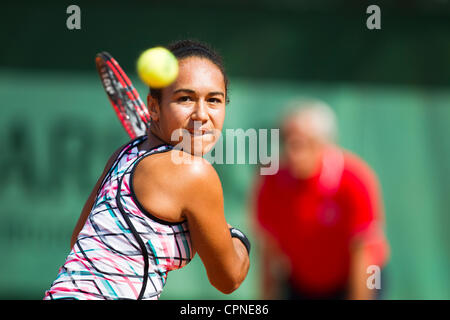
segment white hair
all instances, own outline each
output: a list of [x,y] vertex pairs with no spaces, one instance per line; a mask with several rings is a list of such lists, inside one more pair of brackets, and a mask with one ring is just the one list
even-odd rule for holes
[[296,99],[287,104],[287,113],[284,117],[284,123],[293,120],[299,121],[301,124],[305,124],[305,120],[310,129],[312,134],[322,141],[328,143],[336,142],[338,133],[337,126],[337,119],[335,113],[330,106],[323,102],[318,100],[304,100]]

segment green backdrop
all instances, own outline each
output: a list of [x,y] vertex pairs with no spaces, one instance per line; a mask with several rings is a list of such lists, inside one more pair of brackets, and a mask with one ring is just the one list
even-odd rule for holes
[[[225,128],[268,128],[277,127],[283,104],[295,97],[314,97],[328,102],[338,113],[340,128],[340,140],[343,146],[361,155],[376,171],[381,181],[386,209],[387,233],[392,249],[392,258],[384,274],[386,278],[386,298],[450,298],[448,273],[450,256],[448,231],[448,180],[450,176],[450,149],[448,121],[450,117],[450,90],[436,90],[407,87],[360,86],[345,84],[324,85],[274,81],[251,81],[232,78],[233,90],[232,101],[228,107]],[[110,154],[127,139],[107,100],[96,74],[57,73],[3,72],[0,78],[0,94],[5,105],[0,122],[1,149],[0,224],[0,244],[2,260],[0,267],[0,297],[39,298],[54,279],[69,250],[70,236],[85,200]],[[248,205],[252,182],[258,171],[255,165],[216,165],[224,187],[226,216],[229,222],[238,225],[252,235]],[[227,298],[208,284],[204,269],[198,257],[185,269],[170,273],[163,298]],[[252,252],[252,264],[249,277],[230,298],[259,298],[259,273],[257,249]],[[146,88],[139,87],[142,96]]]
[[[381,181],[386,210],[387,234],[392,250],[390,262],[383,274],[386,299],[450,299],[450,238],[448,234],[450,201],[448,195],[450,172],[450,59],[450,9],[447,1],[379,1],[382,11],[382,30],[370,31],[365,28],[365,1],[232,1],[222,2],[200,1],[130,1],[125,2],[103,1],[78,1],[82,12],[82,30],[70,32],[65,26],[67,1],[18,2],[3,4],[0,13],[0,109],[0,204],[0,298],[40,299],[55,277],[69,250],[70,235],[83,205],[110,154],[127,139],[108,102],[94,69],[94,54],[102,50],[109,50],[131,75],[141,94],[145,95],[145,89],[134,75],[134,62],[140,51],[152,46],[188,36],[208,41],[223,53],[231,81],[231,102],[228,107],[225,128],[276,128],[285,102],[298,96],[322,99],[336,109],[340,127],[339,139],[343,146],[357,153],[373,167]],[[255,165],[215,165],[223,183],[227,219],[249,233],[253,240],[250,272],[242,287],[230,296],[223,295],[210,286],[198,256],[185,269],[170,273],[162,299],[231,298],[260,298],[258,246],[251,229],[248,206],[252,182],[257,172]]]

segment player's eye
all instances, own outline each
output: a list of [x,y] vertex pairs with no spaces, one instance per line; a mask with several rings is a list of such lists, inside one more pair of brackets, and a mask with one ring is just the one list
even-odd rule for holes
[[192,101],[192,98],[189,96],[182,96],[178,98],[177,101],[180,102],[187,102]]
[[221,100],[218,98],[210,98],[209,97],[208,102],[213,103],[221,103]]

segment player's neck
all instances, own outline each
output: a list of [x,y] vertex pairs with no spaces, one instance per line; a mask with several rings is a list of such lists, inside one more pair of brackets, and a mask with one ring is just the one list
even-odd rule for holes
[[158,137],[157,133],[152,132],[152,130],[148,130],[147,134],[147,138],[139,147],[140,150],[150,150],[156,147],[167,143]]

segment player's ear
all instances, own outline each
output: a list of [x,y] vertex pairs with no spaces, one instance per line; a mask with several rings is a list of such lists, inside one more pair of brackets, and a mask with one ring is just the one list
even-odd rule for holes
[[151,94],[148,94],[147,99],[147,107],[152,121],[158,121],[159,119],[159,117],[160,109],[158,100],[152,97]]

